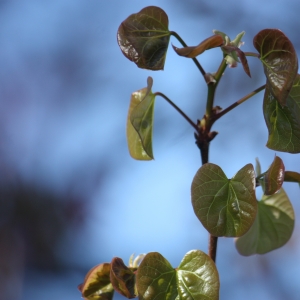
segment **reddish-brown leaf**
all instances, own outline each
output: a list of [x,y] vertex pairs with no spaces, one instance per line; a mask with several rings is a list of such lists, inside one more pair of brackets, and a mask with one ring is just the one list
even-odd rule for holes
[[256,48],[260,55],[260,59],[263,64],[264,70],[267,80],[270,84],[271,92],[277,100],[282,106],[286,106],[287,98],[297,75],[298,67],[298,58],[292,43],[285,35],[284,33],[277,29],[264,29],[255,36],[253,40],[254,47]]
[[174,46],[173,47],[173,48],[178,55],[190,58],[194,58],[199,55],[203,53],[204,51],[212,48],[219,47],[224,43],[223,39],[221,35],[214,35],[210,37],[201,42],[198,46],[186,47],[182,48],[178,48]]
[[276,193],[281,187],[284,181],[285,167],[282,160],[277,156],[275,156],[274,160],[269,169],[264,177],[264,182],[265,192],[264,190],[265,195],[272,195]]
[[135,292],[135,275],[131,269],[130,269],[126,266],[121,258],[116,257],[112,259],[111,265],[110,280],[115,290],[121,294],[129,299],[134,298],[138,295]]

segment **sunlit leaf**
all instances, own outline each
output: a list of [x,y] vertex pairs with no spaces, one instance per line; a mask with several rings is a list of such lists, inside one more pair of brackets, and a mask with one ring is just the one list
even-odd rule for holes
[[131,269],[130,269],[126,266],[121,258],[116,257],[112,260],[111,265],[110,280],[115,290],[121,294],[129,299],[137,297],[137,294],[135,290],[135,275]]
[[179,299],[183,300],[198,299],[206,299],[215,300],[219,299],[219,289],[220,285],[218,272],[214,263],[211,258],[201,251],[197,250],[192,250],[185,255],[179,266],[176,270],[177,283],[177,287],[179,295]]
[[147,254],[141,263],[137,271],[136,276],[136,280],[137,288],[140,300],[175,300],[178,294],[176,286],[176,273],[168,261],[160,254],[156,252],[152,252]]
[[298,71],[298,61],[296,53],[292,43],[284,34],[284,33],[277,29],[264,29],[257,34],[254,38],[253,43],[260,55],[260,59],[263,64],[265,74],[270,85],[270,91],[280,104],[282,106],[286,106],[287,99]]
[[296,182],[300,184],[300,173],[299,173],[292,171],[286,171],[284,175],[284,181],[289,182]]
[[173,48],[178,55],[190,58],[194,58],[199,55],[203,53],[205,51],[212,48],[218,47],[222,45],[224,41],[221,35],[214,35],[210,37],[201,42],[198,46],[186,47],[182,48],[178,48],[174,46],[173,47]]
[[278,102],[270,91],[269,83],[267,84],[264,97],[263,111],[269,134],[267,145],[267,147],[274,150],[292,153],[300,153],[300,75],[297,75],[296,79],[286,102],[286,106],[282,107]]
[[220,167],[211,163],[207,163],[200,168],[193,179],[192,186],[192,204],[196,215],[206,229],[214,236],[222,236],[233,237],[240,236],[246,233],[252,225],[255,219],[257,207],[257,202],[255,196],[255,173],[252,164],[245,165],[232,179],[228,179]]
[[117,39],[122,52],[127,58],[137,64],[139,68],[154,70],[162,70],[164,67],[165,59],[170,37],[170,33],[168,29],[168,16],[160,7],[150,6],[143,9],[139,12],[131,15],[125,20],[121,24],[118,30]]
[[154,105],[155,99],[155,95],[151,91],[153,81],[151,77],[148,77],[148,87],[137,91],[133,93],[132,92],[129,110],[127,120],[127,141],[130,154],[132,157],[138,160],[152,160],[153,158],[152,142],[153,124]]
[[86,276],[83,283],[77,287],[82,292],[82,297],[86,300],[111,300],[113,297],[114,290],[112,285],[110,281],[110,277],[111,265],[108,263],[105,263],[98,265],[91,269]]
[[280,189],[282,185],[284,180],[285,168],[282,159],[277,156],[275,156],[274,160],[264,177],[264,191],[265,195],[270,195],[274,194]]
[[284,190],[282,189],[277,193],[270,196],[263,196],[262,200],[258,202],[258,211],[256,219],[253,225],[245,235],[236,240],[236,248],[241,255],[247,256],[255,254],[264,254],[280,247],[287,243],[292,234],[294,226],[294,213],[293,208]]

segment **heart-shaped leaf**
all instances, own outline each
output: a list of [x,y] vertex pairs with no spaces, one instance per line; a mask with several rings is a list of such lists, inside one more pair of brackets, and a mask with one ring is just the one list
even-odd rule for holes
[[252,164],[245,165],[232,179],[228,179],[220,167],[214,164],[208,163],[202,166],[198,171],[195,176],[192,183],[192,204],[196,215],[206,229],[214,236],[221,236],[234,237],[241,236],[247,232],[252,225],[255,219],[257,208],[257,202],[255,196],[255,173]]
[[178,294],[176,286],[176,273],[168,261],[160,254],[156,252],[151,252],[146,255],[140,265],[137,271],[136,276],[136,280],[137,288],[140,300],[175,300]]
[[220,35],[214,35],[210,37],[201,42],[198,46],[186,47],[182,48],[178,48],[174,46],[173,47],[173,48],[178,55],[190,58],[194,58],[199,55],[203,53],[205,51],[209,49],[221,46],[224,42],[222,36]]
[[296,53],[292,43],[284,34],[284,33],[277,29],[264,29],[257,34],[254,38],[253,43],[260,55],[260,59],[263,64],[265,74],[270,85],[270,91],[282,106],[286,106],[287,99],[294,82],[298,69],[298,61]]
[[132,92],[129,110],[127,120],[127,141],[130,154],[132,157],[138,160],[153,160],[152,140],[154,107],[155,95],[151,91],[153,81],[151,77],[148,77],[148,87],[137,91],[133,93]]
[[135,290],[135,275],[133,271],[126,266],[121,258],[116,257],[112,260],[111,265],[110,280],[115,290],[121,294],[129,299],[137,297],[137,294]]
[[286,171],[284,175],[284,181],[289,182],[296,182],[300,184],[300,173],[299,173],[292,171]]
[[197,250],[192,250],[185,255],[178,268],[176,273],[177,281],[177,286],[179,297],[179,299],[183,300],[198,299],[206,299],[215,300],[219,299],[219,289],[220,285],[218,272],[214,263],[206,254],[201,251]]
[[264,116],[269,134],[267,145],[267,147],[274,150],[292,153],[300,153],[300,75],[298,74],[290,93],[288,97],[287,96],[286,106],[282,107],[278,102],[270,90],[269,84],[266,85],[263,108]]
[[168,16],[160,7],[150,6],[143,9],[138,13],[130,15],[126,20],[121,23],[118,30],[117,37],[118,43],[123,54],[130,60],[137,64],[139,68],[154,70],[163,70],[170,37],[170,33],[168,29]]
[[275,156],[274,160],[264,177],[264,191],[265,195],[270,195],[274,194],[280,189],[282,185],[284,180],[285,168],[282,159],[277,156]]
[[284,190],[282,189],[277,193],[270,196],[263,196],[262,200],[258,202],[258,211],[256,219],[253,225],[245,235],[236,240],[236,248],[241,255],[247,256],[255,254],[264,254],[283,246],[290,238],[292,234],[294,226],[294,213],[293,208]]
[[83,283],[77,287],[82,292],[82,297],[87,300],[110,300],[113,298],[114,290],[112,285],[110,281],[110,275],[111,267],[110,263],[105,263],[98,265],[91,269],[86,276]]

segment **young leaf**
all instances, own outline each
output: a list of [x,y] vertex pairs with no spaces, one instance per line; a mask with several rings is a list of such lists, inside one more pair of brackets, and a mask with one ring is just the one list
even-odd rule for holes
[[267,145],[267,147],[274,150],[292,153],[300,153],[300,75],[298,74],[290,93],[287,98],[286,106],[282,107],[278,102],[270,90],[269,84],[267,83],[265,91],[263,107],[264,116],[269,134]]
[[296,182],[300,184],[300,173],[299,173],[292,171],[286,171],[284,175],[284,181],[289,182]]
[[277,29],[264,29],[255,36],[253,40],[254,47],[256,48],[260,55],[260,59],[263,64],[265,74],[270,85],[270,91],[280,104],[282,106],[286,106],[287,99],[297,74],[298,68],[298,61],[296,53],[292,43],[284,34],[284,33]]
[[255,173],[252,164],[245,165],[232,179],[228,179],[220,167],[214,164],[208,163],[202,166],[198,171],[195,176],[192,183],[192,204],[196,215],[204,227],[214,236],[221,236],[234,237],[241,236],[247,232],[252,225],[255,219],[257,208],[257,202],[255,196]]
[[82,297],[86,300],[110,300],[113,298],[114,290],[112,285],[110,281],[110,275],[111,267],[110,263],[105,263],[98,265],[91,269],[86,276],[83,283],[77,287],[82,292]]
[[178,295],[180,300],[199,299],[206,299],[215,300],[219,299],[219,287],[220,289],[219,277],[217,269],[214,263],[211,258],[201,251],[197,250],[192,250],[185,255],[179,266],[176,271]]
[[[244,70],[246,74],[250,77],[251,77],[250,69],[248,63],[247,59],[243,51],[242,51],[236,46],[232,46],[228,45],[230,46],[223,46],[222,49],[229,57],[233,58],[232,55],[236,54],[240,60],[240,61],[242,64]],[[233,61],[237,61],[237,59]]]
[[163,70],[170,37],[170,33],[168,29],[168,16],[160,7],[150,6],[143,9],[139,12],[131,15],[125,20],[121,24],[118,29],[117,38],[119,46],[123,54],[130,60],[137,64],[139,68],[154,70]]
[[136,281],[139,299],[144,300],[172,300],[176,299],[178,294],[176,286],[176,275],[175,271],[167,260],[160,254],[156,252],[151,252],[146,255],[140,265],[137,271],[136,276]]
[[280,189],[279,193],[269,196],[263,196],[262,200],[258,202],[258,211],[256,219],[253,225],[245,235],[236,240],[236,248],[241,255],[247,256],[255,254],[264,254],[280,247],[287,243],[292,234],[294,226],[294,213],[293,208],[284,190]]
[[111,266],[110,279],[114,289],[122,295],[130,299],[137,297],[137,295],[135,291],[135,275],[131,269],[130,269],[126,266],[121,258],[116,257],[111,261]]
[[194,58],[199,55],[203,53],[205,51],[212,48],[218,47],[222,45],[224,41],[221,35],[214,35],[210,37],[201,42],[198,46],[179,48],[173,46],[173,48],[178,55],[190,58]]
[[127,141],[130,154],[134,159],[141,160],[153,160],[152,142],[153,122],[155,95],[151,91],[153,81],[151,77],[148,77],[148,86],[131,94],[131,98],[129,110],[127,120]]
[[239,49],[243,44],[242,39],[245,34],[245,32],[244,31],[238,34],[234,40],[232,42],[230,39],[225,33],[215,30],[212,31],[216,34],[217,34],[221,35],[224,41],[224,46],[223,44],[221,48],[225,56],[225,60],[227,65],[231,68],[237,67],[237,63],[241,61],[244,70],[246,74],[250,77],[251,77],[250,70],[246,57],[244,53],[244,52]]
[[255,171],[257,176],[261,175],[261,166],[258,158],[256,158],[256,162]]
[[285,169],[283,162],[278,156],[275,156],[274,160],[269,169],[264,177],[264,186],[265,190],[264,191],[265,195],[272,195],[276,193],[281,187],[283,183],[284,179]]

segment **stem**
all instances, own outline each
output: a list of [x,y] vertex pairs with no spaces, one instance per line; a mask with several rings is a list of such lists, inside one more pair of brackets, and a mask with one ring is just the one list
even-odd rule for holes
[[244,52],[245,56],[250,56],[259,58],[261,56],[257,53],[249,52]]
[[184,117],[189,124],[197,131],[198,131],[198,126],[183,112],[174,102],[170,100],[167,96],[160,92],[157,92],[153,95],[160,96],[166,100],[177,112]]
[[226,55],[224,55],[224,57],[219,67],[219,68],[214,77],[216,81],[215,85],[216,87],[214,88],[216,88],[225,70],[227,66],[225,59],[224,59]]
[[[184,47],[188,47],[186,43],[183,40],[176,32],[172,31],[170,31],[170,34],[174,36],[182,45]],[[206,73],[203,68],[199,62],[196,58],[192,58],[197,67],[201,73],[204,78]]]
[[216,120],[223,116],[234,108],[241,104],[256,94],[264,89],[265,89],[266,85],[265,84],[250,93],[242,98],[225,109],[218,113],[215,119]]
[[[196,142],[200,150],[202,162],[202,165],[209,162],[209,147],[211,139],[209,135],[212,126],[215,120],[214,118],[215,114],[214,109],[214,101],[216,89],[221,78],[227,66],[225,59],[223,58],[218,70],[214,76],[215,82],[208,83],[208,91],[206,107],[206,112],[204,120],[205,122],[202,132],[199,129],[198,132],[199,136]],[[217,246],[218,238],[210,234],[209,237],[209,245],[208,254],[213,261],[216,262]]]
[[210,235],[209,236],[209,249],[208,253],[210,258],[215,262],[216,262],[216,258],[217,248],[218,237],[217,237]]

